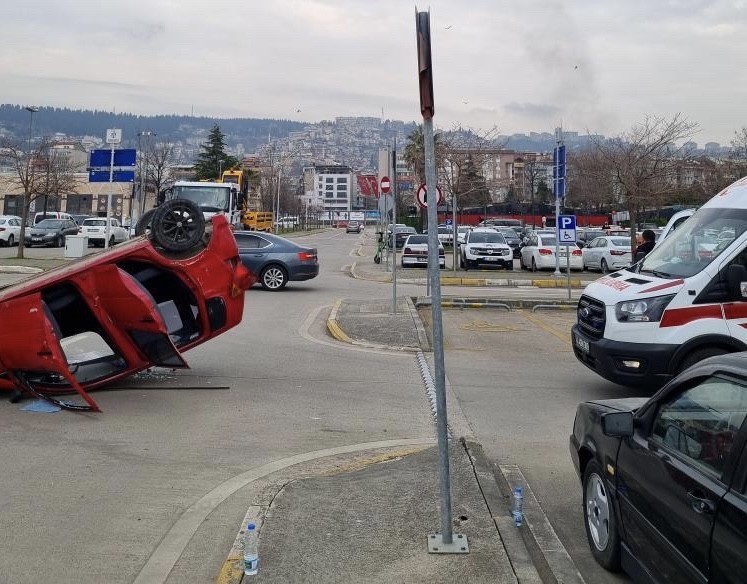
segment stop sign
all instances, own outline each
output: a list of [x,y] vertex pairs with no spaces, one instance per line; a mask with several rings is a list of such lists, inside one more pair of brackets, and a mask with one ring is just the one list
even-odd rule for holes
[[385,176],[380,180],[380,186],[381,192],[385,194],[389,192],[391,186],[389,177]]

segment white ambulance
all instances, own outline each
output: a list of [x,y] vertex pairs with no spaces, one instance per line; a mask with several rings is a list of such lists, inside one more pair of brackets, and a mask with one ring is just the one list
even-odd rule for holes
[[598,279],[586,287],[577,307],[577,324],[572,327],[572,342],[577,359],[604,378],[623,385],[658,387],[687,367],[709,356],[747,350],[747,176],[726,188],[701,207],[686,221],[637,264]]

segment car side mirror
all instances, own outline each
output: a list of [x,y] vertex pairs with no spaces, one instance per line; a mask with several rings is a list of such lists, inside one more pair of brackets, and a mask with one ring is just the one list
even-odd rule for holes
[[736,300],[741,300],[747,298],[747,270],[744,266],[737,264],[731,264],[727,270],[727,285],[730,298]]
[[633,435],[634,425],[634,417],[632,412],[629,411],[625,412],[610,412],[601,415],[601,424],[603,433],[607,436],[614,437],[628,437]]

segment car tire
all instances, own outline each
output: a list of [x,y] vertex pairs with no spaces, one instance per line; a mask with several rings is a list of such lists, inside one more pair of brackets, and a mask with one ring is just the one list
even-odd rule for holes
[[605,259],[603,258],[602,257],[600,264],[600,270],[602,274],[606,274],[609,273],[609,268],[607,263]]
[[703,360],[710,357],[727,354],[729,351],[719,347],[708,347],[694,350],[685,356],[681,361],[678,367],[677,372],[678,374],[684,371],[690,367]]
[[8,236],[7,245],[9,247],[13,247],[13,245],[15,245],[14,241],[14,237],[12,234]]
[[509,271],[513,271],[514,267],[513,265],[513,261],[510,262],[510,263],[505,266],[505,269]]
[[598,563],[607,570],[615,572],[620,570],[620,564],[621,550],[617,519],[613,499],[608,492],[602,471],[598,462],[591,460],[585,468],[583,479],[583,497],[584,523],[588,543],[593,556]]
[[531,262],[531,272],[536,272],[538,271],[536,263],[534,257],[532,257]]
[[149,235],[153,216],[155,213],[156,209],[150,209],[143,214],[139,219],[135,227],[135,235],[138,236],[145,235]]
[[203,213],[194,202],[184,199],[173,199],[162,204],[156,209],[151,222],[151,237],[159,247],[171,252],[184,252],[192,249],[199,245],[205,232],[205,221]]
[[55,240],[54,247],[55,247],[59,248],[64,247],[64,236],[58,235]]
[[288,280],[287,272],[279,265],[275,264],[271,264],[263,269],[260,276],[260,282],[263,289],[271,291],[278,291],[284,288]]

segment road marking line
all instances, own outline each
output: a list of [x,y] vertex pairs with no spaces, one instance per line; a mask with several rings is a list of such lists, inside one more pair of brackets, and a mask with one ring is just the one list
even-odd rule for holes
[[154,551],[136,578],[133,584],[160,584],[165,582],[191,539],[201,525],[213,511],[229,497],[242,488],[259,479],[294,465],[326,457],[369,450],[425,444],[436,444],[432,439],[400,439],[362,443],[308,452],[270,462],[230,478],[206,494],[183,512]]
[[566,345],[571,346],[570,331],[566,333],[562,333],[549,325],[543,322],[539,319],[535,317],[530,313],[524,313],[523,316],[532,323],[553,335],[565,343]]

